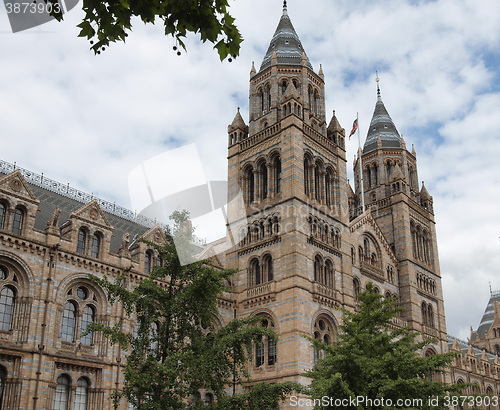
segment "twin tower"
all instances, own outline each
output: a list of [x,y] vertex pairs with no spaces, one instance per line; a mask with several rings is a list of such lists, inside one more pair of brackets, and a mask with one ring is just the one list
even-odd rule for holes
[[[342,318],[341,308],[356,309],[357,295],[370,281],[384,297],[396,298],[403,310],[396,324],[409,326],[422,333],[422,337],[437,337],[438,341],[424,354],[433,354],[447,349],[445,319],[432,198],[424,187],[419,188],[415,150],[409,151],[382,102],[379,89],[373,116],[362,152],[362,179],[358,157],[354,164],[355,186],[354,191],[347,180],[346,135],[334,113],[329,123],[326,118],[324,76],[322,69],[315,73],[289,17],[285,1],[283,13],[260,68],[252,67],[250,74],[249,121],[247,126],[239,111],[228,129],[228,175],[230,200],[242,190],[249,224],[240,229],[237,244],[224,255],[224,265],[237,271],[233,278],[231,297],[221,307],[221,317],[262,315],[262,326],[272,327],[280,339],[263,340],[256,345],[250,368],[254,381],[306,381],[302,375],[318,358],[305,336],[320,339],[327,343],[335,343]],[[361,182],[364,186],[365,212],[361,206]]]

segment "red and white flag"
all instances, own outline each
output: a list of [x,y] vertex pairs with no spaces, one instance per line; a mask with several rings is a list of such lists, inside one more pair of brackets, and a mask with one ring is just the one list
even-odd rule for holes
[[356,118],[353,123],[352,129],[350,133],[349,138],[350,140],[350,138],[356,131],[358,127],[358,123]]

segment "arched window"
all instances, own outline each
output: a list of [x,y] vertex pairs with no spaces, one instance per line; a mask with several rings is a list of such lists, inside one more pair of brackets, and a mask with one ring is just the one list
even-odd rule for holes
[[261,367],[264,363],[265,355],[264,350],[263,337],[259,336],[256,343],[255,350],[256,363],[256,367]]
[[61,329],[61,340],[65,342],[74,342],[74,339],[76,327],[76,308],[73,302],[67,301],[65,305],[62,318]]
[[254,285],[258,285],[261,283],[261,279],[260,266],[258,259],[255,258],[250,261],[250,274],[251,284]]
[[96,258],[98,258],[100,253],[100,249],[101,239],[99,234],[97,233],[95,233],[92,238],[91,257]]
[[434,316],[433,309],[432,305],[428,305],[428,309],[427,316],[428,326],[434,328]]
[[426,303],[424,302],[423,301],[421,306],[422,324],[425,326],[429,325],[428,324],[428,317],[427,312],[428,312]]
[[307,196],[309,196],[311,192],[311,181],[310,183],[311,177],[311,164],[310,160],[308,156],[304,156],[304,191]]
[[19,235],[22,233],[22,230],[24,218],[24,214],[23,210],[18,207],[18,208],[15,209],[12,227],[12,233]]
[[267,198],[268,188],[268,173],[267,166],[265,162],[260,163],[260,175],[262,183],[262,199],[266,199]]
[[282,174],[281,176],[282,171],[281,166],[281,161],[279,156],[276,156],[274,159],[275,180],[275,187],[276,193],[280,193],[281,191],[281,182]]
[[67,293],[64,311],[62,315],[60,336],[62,341],[72,343],[78,340],[84,345],[93,345],[93,333],[91,332],[85,335],[82,334],[90,324],[95,322],[97,312],[99,307],[97,295],[91,286],[76,284],[71,287]]
[[255,177],[254,173],[253,168],[250,168],[247,172],[248,192],[248,203],[251,203],[255,201]]
[[[256,367],[260,367],[264,364],[267,356],[267,365],[271,366],[276,364],[277,360],[277,346],[276,339],[272,337],[268,336],[260,336],[257,341],[255,345],[255,356],[256,360],[255,363]],[[267,328],[274,330],[274,326],[273,321],[268,317],[264,317],[261,322],[261,326]]]
[[[84,308],[82,317],[81,326],[81,333],[85,332],[88,326],[94,322],[95,313],[94,308],[90,305],[86,305]],[[93,333],[92,331],[87,334],[81,336],[80,340],[82,344],[87,345],[92,345],[93,337]]]
[[321,188],[320,175],[321,169],[319,164],[316,164],[314,170],[314,181],[315,181],[314,185],[315,193],[315,197],[316,201],[321,199]]
[[81,228],[78,232],[77,245],[77,252],[84,255],[86,247],[86,243],[87,235],[85,230]]
[[1,289],[0,295],[0,330],[9,331],[12,329],[12,325],[13,321],[15,305],[15,289],[10,286],[6,286]]
[[0,229],[2,229],[4,228],[6,212],[6,206],[2,203],[0,201]]
[[82,377],[78,379],[76,388],[75,393],[73,410],[87,410],[88,397],[88,393],[89,383],[86,378]]
[[315,257],[314,264],[314,281],[318,282],[322,282],[323,272],[323,263],[322,259],[320,255],[316,255]]
[[271,255],[266,255],[264,258],[264,263],[263,263],[265,271],[264,274],[264,280],[271,281],[274,279],[273,262]]
[[70,380],[69,376],[65,375],[60,375],[57,379],[56,383],[57,383],[54,395],[53,404],[53,410],[67,410],[68,408],[69,400]]
[[355,297],[357,298],[361,291],[361,286],[359,280],[356,278],[354,278],[353,281],[353,288]]
[[325,269],[325,279],[324,283],[325,285],[330,287],[334,287],[334,270],[332,261],[326,259],[324,271]]
[[145,256],[144,271],[145,274],[149,274],[151,272],[152,262],[152,254],[150,250],[149,250],[145,252]]
[[286,80],[283,80],[281,83],[281,89],[283,95],[286,91],[287,87],[288,84]]
[[[335,340],[336,336],[336,328],[328,317],[324,315],[320,315],[316,321],[315,320],[313,331],[314,335],[314,339],[319,341],[328,345],[332,344]],[[318,360],[325,357],[325,351],[323,350],[319,351],[315,349],[313,356],[314,364],[317,364]]]

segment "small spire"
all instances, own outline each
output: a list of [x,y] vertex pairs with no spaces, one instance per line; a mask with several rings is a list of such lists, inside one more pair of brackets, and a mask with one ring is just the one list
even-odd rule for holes
[[324,72],[323,74],[322,64],[320,64],[320,68],[318,74],[320,77],[324,78]]
[[287,1],[285,0],[283,2],[283,13],[286,14],[287,12]]
[[253,60],[252,63],[252,67],[250,73],[251,78],[253,76],[257,73],[256,72],[255,66]]
[[378,71],[376,71],[376,78],[375,80],[377,84],[377,100],[380,101],[381,101],[381,97],[379,83],[380,79],[378,75]]

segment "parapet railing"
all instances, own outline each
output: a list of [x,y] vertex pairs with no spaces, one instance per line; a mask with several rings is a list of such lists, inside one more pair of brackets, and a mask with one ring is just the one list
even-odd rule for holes
[[42,174],[38,174],[23,168],[17,166],[16,163],[13,164],[0,160],[0,172],[8,174],[16,170],[19,170],[27,182],[39,187],[85,204],[95,199],[103,211],[144,226],[150,228],[158,224],[164,228],[168,225],[159,222],[155,219],[144,216],[128,209],[105,200],[96,197],[92,194],[89,194],[72,187],[68,184],[61,183],[46,177]]

